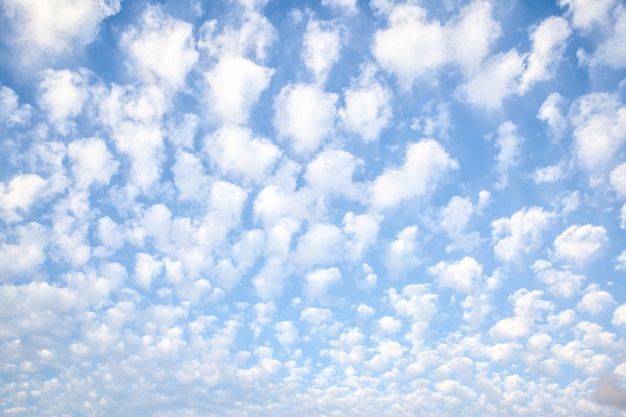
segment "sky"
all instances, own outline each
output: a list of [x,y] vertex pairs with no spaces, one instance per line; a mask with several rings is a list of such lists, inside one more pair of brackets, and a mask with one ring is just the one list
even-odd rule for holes
[[626,416],[626,4],[619,0],[291,0],[54,0],[0,0],[0,409],[5,416],[355,416]]

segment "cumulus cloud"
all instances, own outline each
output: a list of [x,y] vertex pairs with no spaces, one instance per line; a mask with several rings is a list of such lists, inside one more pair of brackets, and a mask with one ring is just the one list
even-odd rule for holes
[[551,93],[542,104],[537,115],[537,118],[547,123],[551,134],[557,139],[559,139],[564,135],[568,125],[568,121],[563,112],[563,108],[565,100],[559,93]]
[[538,280],[547,286],[547,290],[552,294],[565,298],[570,298],[575,294],[580,292],[581,286],[586,277],[576,274],[567,269],[560,270],[554,268],[550,262],[543,260],[538,260],[531,266]]
[[497,136],[495,145],[498,150],[496,157],[496,168],[500,178],[495,188],[502,189],[507,187],[509,170],[520,163],[521,146],[523,139],[517,132],[516,126],[512,122],[508,121],[498,126]]
[[92,184],[97,184],[104,185],[109,184],[111,178],[118,168],[119,164],[109,151],[104,140],[97,138],[89,138],[73,141],[68,145],[67,154],[72,163],[72,170],[75,184],[80,188],[84,188],[88,187]]
[[563,8],[567,7],[567,15],[571,19],[573,27],[580,30],[585,31],[591,30],[593,26],[607,21],[611,9],[616,0],[600,0],[593,2],[589,2],[582,0],[559,0],[558,5]]
[[309,20],[303,39],[302,59],[307,68],[312,74],[316,84],[323,85],[327,80],[330,70],[340,59],[341,41],[340,27],[335,26],[331,23],[315,20]]
[[24,124],[30,119],[32,107],[28,104],[24,104],[20,105],[18,96],[14,90],[6,86],[0,85],[0,123],[5,123],[10,126]]
[[351,87],[344,91],[345,99],[345,107],[341,108],[338,113],[344,127],[347,131],[359,134],[365,142],[369,142],[378,138],[382,130],[388,125],[392,118],[392,112],[390,101],[392,96],[390,90],[383,84],[375,79],[376,68],[372,65],[368,65],[362,68],[362,72],[358,80],[352,83]]
[[121,9],[121,0],[90,1],[70,0],[61,0],[55,3],[47,3],[43,4],[35,0],[5,0],[3,5],[12,25],[13,34],[20,48],[17,53],[21,55],[26,63],[35,62],[42,58],[53,57],[63,54],[71,53],[74,47],[82,48],[92,42],[98,34],[102,21],[109,17],[118,13]]
[[573,225],[569,227],[555,239],[554,244],[555,251],[554,258],[577,265],[583,264],[588,260],[592,258],[609,243],[606,230],[603,226],[594,226],[589,224],[581,226]]
[[593,394],[595,401],[600,404],[614,406],[620,408],[626,408],[626,386],[624,386],[617,374],[606,374],[599,376],[597,385]]
[[478,287],[482,278],[482,267],[473,257],[465,257],[458,261],[450,263],[442,261],[428,268],[428,272],[436,277],[436,281],[439,286],[445,288],[450,288],[460,293],[468,293]]
[[396,239],[391,242],[388,246],[385,264],[391,276],[394,277],[402,276],[419,265],[421,261],[418,256],[419,250],[419,245],[417,241],[417,234],[418,230],[416,226],[409,226],[398,233]]
[[74,73],[66,69],[57,71],[48,69],[43,74],[43,78],[39,86],[40,95],[38,101],[41,108],[45,110],[48,115],[48,119],[52,125],[56,127],[62,134],[67,134],[72,125],[69,120],[77,116],[82,112],[84,104],[88,95],[86,81],[87,74],[86,70]]
[[623,45],[626,40],[626,7],[620,5],[613,11],[613,23],[610,34],[600,43],[594,53],[589,57],[581,50],[578,51],[578,56],[582,63],[588,63],[593,66],[607,66],[616,69],[621,69],[626,67],[626,49]]
[[283,87],[274,102],[274,125],[280,135],[291,140],[293,148],[297,153],[308,154],[318,149],[324,140],[330,136],[334,129],[336,106],[338,96],[333,93],[327,93],[312,85],[300,84],[291,84]]
[[356,13],[358,9],[356,0],[322,0],[322,5],[325,6],[333,8],[331,9],[339,10],[348,15],[352,15]]
[[371,184],[371,205],[374,210],[381,210],[394,208],[404,201],[427,195],[447,172],[458,168],[458,162],[452,158],[438,142],[429,139],[407,145],[404,164],[400,167],[387,169]]
[[331,285],[340,281],[341,279],[341,273],[337,268],[333,267],[332,268],[322,269],[318,269],[309,273],[305,277],[305,284],[303,290],[304,295],[307,300],[311,302],[318,302],[325,303],[329,297],[328,290]]
[[192,24],[175,19],[167,15],[159,6],[148,6],[142,16],[140,24],[136,27],[132,27],[122,35],[122,40],[131,58],[133,69],[143,82],[157,82],[169,89],[178,90],[184,86],[187,75],[198,59],[199,55],[195,48],[195,43]]
[[492,237],[495,242],[494,251],[497,258],[507,262],[519,260],[522,254],[528,254],[536,250],[542,243],[542,236],[543,232],[548,226],[554,214],[546,211],[539,207],[533,207],[529,208],[525,208],[515,213],[509,218],[501,218],[497,219],[491,223],[492,229]]
[[576,306],[577,310],[596,316],[613,304],[615,304],[615,301],[611,294],[606,291],[600,289],[598,285],[594,283],[589,285],[585,290],[585,294],[581,299]]
[[18,221],[21,217],[14,211],[17,209],[27,211],[32,204],[36,201],[37,197],[43,190],[46,185],[46,181],[37,174],[23,174],[13,177],[7,184],[0,182],[0,207],[2,211],[2,216],[5,221]]

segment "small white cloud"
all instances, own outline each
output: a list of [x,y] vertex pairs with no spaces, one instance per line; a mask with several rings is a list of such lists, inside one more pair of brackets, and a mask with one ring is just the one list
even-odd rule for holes
[[506,53],[501,53],[491,56],[484,64],[481,71],[476,74],[465,83],[460,86],[458,91],[463,99],[470,104],[489,110],[495,110],[500,108],[503,100],[518,90],[518,79],[523,72],[524,64],[523,56],[514,49]]
[[592,66],[598,66],[605,65],[612,68],[618,69],[622,69],[626,67],[626,49],[624,45],[626,41],[626,7],[620,5],[614,9],[613,18],[613,26],[608,37],[601,42],[591,57],[586,57],[582,50],[578,51],[579,60],[583,63],[589,62]]
[[274,70],[255,63],[243,57],[227,55],[221,58],[212,71],[206,74],[211,92],[211,100],[209,104],[209,110],[219,116],[224,123],[246,123],[250,115],[251,108],[255,105],[261,94],[268,86]]
[[532,176],[533,179],[536,184],[547,183],[555,183],[563,179],[566,175],[564,168],[560,165],[552,165],[536,169]]
[[179,194],[180,201],[191,200],[196,200],[203,199],[208,189],[210,181],[209,177],[205,173],[204,167],[201,162],[193,153],[182,151],[178,151],[176,155],[176,161],[171,169],[174,176],[174,182]]
[[327,93],[312,85],[300,84],[289,84],[282,88],[280,93],[274,101],[274,125],[281,136],[291,139],[293,148],[297,153],[304,154],[310,153],[318,149],[324,140],[332,134],[334,127],[337,97],[335,93]]
[[385,263],[391,277],[397,277],[401,276],[418,266],[421,262],[417,255],[419,250],[419,246],[417,240],[417,232],[418,230],[416,226],[409,226],[398,233],[396,239],[388,245]]
[[604,177],[608,172],[609,168],[613,166],[612,162],[616,157],[620,148],[626,140],[626,120],[623,116],[626,108],[617,95],[606,93],[593,93],[578,98],[571,107],[569,115],[570,122],[574,128],[575,146],[574,150],[577,161],[590,173],[590,185],[597,185],[604,182]]
[[236,177],[241,177],[247,182],[258,183],[264,180],[270,173],[281,153],[280,149],[267,138],[259,137],[254,137],[250,129],[233,125],[224,125],[214,133],[206,138],[205,149],[214,165],[218,167],[223,175],[232,175]]
[[496,162],[496,169],[499,174],[499,180],[495,188],[502,189],[506,188],[508,181],[508,174],[511,169],[520,163],[521,151],[520,147],[524,139],[517,133],[517,128],[512,122],[508,121],[501,124],[498,128],[498,134],[495,145],[498,150],[498,153],[495,158]]
[[88,97],[88,93],[85,79],[86,75],[86,70],[74,73],[66,69],[57,71],[49,69],[43,73],[43,79],[39,86],[40,96],[38,100],[39,106],[48,114],[48,119],[58,131],[66,135],[72,126],[69,120],[77,116],[82,112],[84,103]]
[[361,74],[358,80],[352,83],[351,87],[344,91],[345,99],[345,107],[339,110],[339,116],[345,129],[350,132],[358,133],[366,143],[379,138],[380,133],[389,123],[392,118],[392,111],[390,103],[392,95],[390,90],[375,79],[376,68],[372,65],[366,65],[361,70]]
[[395,288],[391,288],[388,292],[388,296],[389,302],[398,315],[408,317],[415,322],[424,322],[429,323],[438,311],[438,296],[431,292],[431,286],[428,284],[412,284],[404,287],[400,295]]
[[324,150],[318,154],[313,160],[308,163],[305,171],[304,176],[310,186],[326,194],[343,195],[352,198],[359,198],[362,192],[352,180],[352,177],[356,168],[362,166],[363,161],[355,157],[348,152],[341,150]]
[[120,11],[121,7],[121,0],[104,0],[96,2],[90,1],[63,0],[42,3],[36,0],[7,0],[2,3],[10,19],[15,38],[20,48],[18,52],[26,63],[32,63],[43,57],[55,56],[70,53],[74,47],[82,48],[93,41],[97,35],[102,21]]
[[72,170],[75,184],[81,189],[86,188],[93,184],[108,185],[113,174],[117,171],[119,164],[114,158],[107,148],[106,144],[102,139],[96,138],[90,138],[73,141],[69,144],[67,150],[67,154],[71,162]]
[[310,266],[330,263],[341,259],[345,251],[345,238],[342,232],[336,225],[328,223],[316,223],[301,237],[298,240],[294,258],[298,263],[304,266]]
[[607,23],[609,14],[616,0],[598,0],[590,2],[585,0],[559,0],[558,5],[563,8],[567,6],[568,7],[567,14],[570,18],[572,22],[572,26],[577,29],[581,30],[585,32],[591,30],[594,25]]
[[461,293],[469,293],[479,286],[482,276],[482,267],[473,257],[466,257],[456,262],[450,263],[442,261],[428,268],[428,272],[436,277],[436,281],[439,286],[443,288],[450,288]]
[[295,343],[299,338],[297,329],[291,321],[282,321],[275,324],[274,328],[276,333],[276,337],[283,346],[287,347]]
[[5,123],[9,126],[25,124],[31,118],[31,106],[27,104],[20,105],[18,96],[14,90],[8,87],[0,85],[0,123]]
[[322,0],[321,2],[323,6],[330,7],[336,10],[340,10],[347,15],[352,15],[356,13],[358,9],[357,8],[357,0]]
[[12,221],[20,220],[20,216],[15,213],[16,209],[27,211],[32,204],[36,201],[38,195],[43,191],[47,181],[35,174],[22,174],[14,177],[6,184],[0,182],[0,207],[2,210],[2,216],[5,220]]
[[426,139],[407,146],[404,164],[400,167],[394,168],[388,168],[371,184],[372,202],[372,207],[378,211],[395,207],[404,201],[425,196],[431,191],[448,171],[458,169],[458,162],[450,157],[443,147],[434,140]]
[[532,50],[527,59],[526,67],[521,77],[519,89],[520,94],[526,93],[534,83],[551,79],[555,74],[558,65],[567,46],[567,42],[571,32],[568,22],[564,18],[556,16],[552,16],[542,21],[535,29],[530,36],[532,43]]
[[537,118],[547,123],[551,134],[557,139],[560,139],[565,133],[568,126],[568,121],[564,114],[562,108],[565,103],[565,99],[558,93],[551,93],[542,104],[538,113]]
[[340,28],[328,22],[324,22],[316,20],[310,20],[307,25],[303,41],[302,59],[305,65],[312,73],[316,84],[321,85],[325,84],[332,66],[337,63],[340,57],[341,41],[340,32]]
[[619,326],[623,327],[626,326],[626,304],[623,304],[615,309],[611,323],[615,326]]
[[[343,230],[345,234],[351,238],[346,244],[347,250],[352,260],[360,260],[367,249],[376,243],[379,228],[379,224],[382,219],[381,216],[366,214],[356,215],[352,212],[349,212],[344,215],[343,222],[344,226]],[[371,275],[373,271],[367,271],[366,282],[373,281],[374,285],[376,281],[376,275],[369,279],[367,278]]]
[[537,260],[532,266],[532,268],[539,281],[546,285],[548,292],[554,295],[565,298],[570,298],[575,294],[579,293],[585,277],[581,275],[578,275],[567,269],[560,270],[553,268],[549,262],[544,260]]
[[610,182],[611,186],[615,191],[617,195],[621,198],[626,198],[626,163],[623,163],[614,169],[610,174]]
[[130,56],[134,70],[142,81],[150,83],[156,81],[169,89],[178,90],[184,86],[187,75],[195,64],[199,56],[195,48],[195,41],[193,35],[193,25],[184,21],[175,19],[165,13],[160,6],[148,6],[142,16],[140,25],[131,28],[122,35],[122,41]]
[[601,226],[593,226],[589,224],[581,226],[573,225],[569,227],[555,239],[554,244],[555,249],[554,258],[577,265],[583,264],[588,260],[592,258],[608,244],[608,239],[606,229]]
[[614,298],[608,292],[601,290],[597,284],[591,284],[585,289],[585,294],[578,303],[576,307],[577,311],[585,312],[595,316],[599,314],[615,302]]
[[626,250],[623,250],[620,254],[616,259],[615,269],[621,271],[625,271],[626,273]]
[[507,262],[519,260],[522,254],[527,254],[532,252],[539,248],[542,242],[542,233],[548,226],[550,221],[554,216],[554,214],[546,211],[539,207],[532,207],[528,209],[525,208],[515,213],[509,218],[501,218],[497,219],[491,223],[492,229],[492,237],[495,242],[494,251],[497,258]]
[[327,301],[328,297],[328,288],[333,284],[341,281],[341,273],[337,268],[333,267],[332,268],[320,269],[308,273],[305,277],[305,283],[303,291],[305,298],[310,302],[318,301],[323,303]]
[[150,288],[153,280],[161,273],[163,266],[162,262],[151,255],[146,253],[139,253],[136,255],[135,274],[135,279],[140,287],[146,290]]

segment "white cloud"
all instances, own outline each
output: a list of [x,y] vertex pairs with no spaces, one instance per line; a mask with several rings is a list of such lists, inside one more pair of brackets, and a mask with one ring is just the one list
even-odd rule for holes
[[458,169],[458,162],[450,156],[440,144],[433,140],[427,139],[407,145],[404,164],[400,167],[387,169],[371,184],[372,202],[372,207],[378,211],[395,207],[404,201],[425,196],[437,185],[443,175],[452,170]]
[[282,262],[279,258],[274,257],[266,260],[260,271],[256,274],[252,280],[257,295],[263,300],[271,300],[277,298],[282,292],[285,278],[286,269]]
[[626,202],[622,207],[620,211],[620,220],[621,220],[620,224],[620,228],[624,230],[626,230]]
[[593,93],[578,98],[571,107],[569,117],[574,130],[575,145],[574,152],[579,163],[590,173],[590,185],[596,185],[602,182],[618,151],[626,140],[626,108],[621,102],[618,96],[607,93]]
[[316,84],[321,85],[325,84],[330,71],[334,64],[336,64],[340,58],[341,41],[340,28],[330,23],[316,20],[310,20],[307,25],[303,40],[302,60],[304,61],[305,65],[312,73]]
[[341,259],[345,250],[345,238],[340,230],[336,225],[328,223],[316,223],[302,236],[298,240],[294,259],[300,264],[304,266],[308,266],[328,264]]
[[542,242],[542,233],[548,226],[550,221],[554,216],[554,214],[546,211],[539,207],[532,207],[528,209],[525,208],[515,213],[509,218],[501,218],[497,219],[491,223],[492,229],[492,237],[495,242],[494,251],[497,258],[503,261],[507,262],[519,260],[523,253],[528,254],[539,248]]
[[218,167],[223,175],[232,175],[236,177],[241,177],[247,182],[257,183],[262,181],[270,174],[277,160],[282,155],[280,149],[267,138],[259,137],[254,137],[250,129],[233,125],[224,125],[214,133],[206,138],[205,149],[214,165]]
[[592,258],[608,244],[608,239],[606,229],[601,226],[593,226],[589,224],[581,226],[573,225],[569,227],[555,239],[554,244],[555,249],[554,258],[577,265],[583,264],[588,260]]
[[305,277],[305,283],[303,291],[305,298],[310,302],[318,301],[317,302],[325,303],[328,299],[328,290],[331,285],[340,281],[341,281],[341,273],[337,268],[333,267],[332,268],[322,269],[318,269],[309,273]]
[[560,270],[553,268],[550,262],[543,260],[537,260],[532,266],[532,268],[539,281],[546,285],[548,292],[554,295],[565,298],[570,298],[575,294],[579,293],[585,277],[581,275],[578,275],[567,269]]
[[626,250],[623,250],[620,254],[616,259],[616,263],[615,268],[616,270],[625,271],[626,271]]
[[574,28],[584,31],[588,31],[592,29],[594,25],[606,23],[608,19],[610,10],[615,2],[615,0],[598,0],[590,2],[585,0],[559,0],[558,4],[561,8],[568,6],[567,14],[571,19]]
[[191,200],[198,200],[203,198],[206,194],[210,180],[208,176],[204,173],[205,171],[201,161],[193,153],[182,151],[178,151],[176,155],[176,161],[172,167],[172,172],[174,176],[174,182],[179,194],[180,201]]
[[435,265],[428,268],[428,272],[436,277],[436,281],[439,286],[443,288],[450,288],[461,293],[468,293],[479,287],[480,282],[482,279],[482,266],[473,258],[467,256],[456,262],[449,263],[445,261],[441,261]]
[[564,168],[560,165],[552,165],[544,167],[540,168],[537,168],[532,175],[533,180],[536,184],[547,183],[554,183],[558,182],[562,179],[567,175],[564,171]]
[[[344,227],[343,230],[346,235],[353,237],[346,244],[346,248],[348,252],[350,259],[355,260],[360,260],[364,254],[370,247],[376,243],[382,217],[368,214],[356,215],[352,212],[349,212],[344,215],[343,222]],[[369,271],[366,275],[370,276],[373,271]],[[377,276],[373,275],[374,284]]]
[[70,53],[75,46],[81,48],[93,41],[97,35],[102,21],[107,18],[119,12],[121,8],[121,0],[84,1],[78,0],[64,0],[42,3],[36,0],[4,0],[4,5],[6,12],[11,19],[15,37],[20,48],[19,52],[27,63],[35,61],[44,56],[53,56]]
[[459,92],[462,98],[467,102],[473,105],[489,110],[500,109],[503,99],[518,91],[517,81],[523,72],[524,66],[524,57],[514,49],[506,53],[500,53],[492,56],[485,62],[481,71],[475,75],[467,82],[459,87]]
[[274,70],[255,63],[243,57],[227,55],[221,58],[212,71],[207,73],[206,78],[211,88],[211,100],[208,104],[210,111],[218,115],[224,123],[246,123],[250,115],[251,108],[256,104],[261,94],[268,86]]
[[334,127],[337,95],[333,93],[327,93],[312,85],[300,84],[289,84],[282,88],[280,93],[274,101],[274,125],[281,136],[291,139],[293,148],[297,153],[304,154],[310,153],[318,149],[324,140],[332,134]]
[[430,75],[450,63],[458,64],[465,72],[471,73],[478,67],[489,51],[491,45],[500,33],[497,23],[492,19],[490,3],[484,1],[473,1],[465,7],[445,25],[436,20],[427,21],[427,11],[420,6],[411,4],[400,4],[390,9],[388,18],[389,24],[387,28],[376,32],[372,52],[381,67],[395,75],[403,89],[408,90],[416,80]]
[[295,343],[298,339],[298,332],[296,328],[291,321],[282,321],[275,324],[274,328],[276,332],[276,337],[283,346],[287,347]]
[[619,198],[626,198],[626,163],[623,163],[615,168],[610,174],[610,182],[611,186],[615,191]]
[[335,334],[339,331],[342,325],[334,319],[334,314],[330,309],[322,308],[308,307],[301,312],[300,319],[305,322],[306,322],[309,327],[310,332],[314,335],[318,334],[322,336],[327,336]]
[[416,226],[408,226],[397,234],[396,239],[389,244],[387,248],[387,252],[385,262],[386,267],[392,277],[396,277],[401,276],[418,266],[421,262],[417,255],[419,250],[419,246],[417,240],[417,232],[418,230]]
[[310,186],[325,194],[342,195],[351,198],[357,198],[361,196],[362,192],[352,179],[355,169],[363,165],[363,161],[355,157],[348,152],[341,150],[332,150],[328,149],[321,152],[311,161],[307,165],[304,176]]
[[615,326],[626,326],[626,304],[623,304],[615,309],[611,323]]
[[510,169],[514,167],[520,163],[520,156],[521,152],[520,147],[524,139],[517,133],[516,126],[512,122],[508,121],[501,124],[498,128],[498,134],[495,145],[498,149],[498,153],[495,158],[496,162],[496,169],[499,174],[499,180],[495,187],[501,189],[506,188],[508,181],[508,176]]
[[87,75],[86,70],[74,73],[66,69],[57,71],[48,69],[43,74],[43,79],[39,85],[40,95],[38,101],[41,108],[47,113],[49,121],[54,125],[57,130],[63,134],[67,134],[72,125],[67,119],[71,119],[79,115],[83,109],[83,105],[86,100],[88,95],[85,77]]
[[554,308],[554,304],[541,298],[544,292],[540,291],[531,291],[524,288],[518,290],[507,299],[514,304],[514,316],[498,321],[489,331],[489,335],[498,340],[504,340],[515,339],[528,336],[532,333],[536,322],[541,320],[544,311],[552,311]]
[[38,270],[43,264],[49,255],[47,250],[50,231],[39,223],[33,222],[16,226],[13,230],[11,234],[7,233],[0,240],[0,279],[3,282],[10,282],[17,278],[22,274],[28,274],[29,277],[35,277]]
[[367,65],[362,68],[360,76],[357,81],[352,83],[351,87],[344,91],[345,99],[345,107],[339,110],[339,116],[345,129],[350,132],[358,133],[366,143],[367,142],[378,139],[380,133],[389,123],[393,116],[390,102],[392,95],[390,90],[385,86],[375,79],[376,68],[372,65]]
[[521,77],[519,89],[521,94],[526,93],[535,82],[548,80],[554,77],[558,65],[567,46],[567,42],[571,32],[568,22],[561,17],[556,16],[552,16],[542,21],[535,29],[530,36],[532,43],[532,50],[527,59],[526,67]]
[[390,288],[388,292],[388,298],[389,302],[398,315],[408,317],[415,322],[430,322],[438,311],[438,296],[431,292],[431,286],[428,284],[412,284],[404,287],[400,295],[395,288]]
[[47,181],[35,174],[23,174],[13,177],[8,184],[0,182],[0,207],[2,210],[2,217],[7,221],[15,221],[20,219],[19,215],[15,213],[16,208],[27,212],[32,204],[36,201],[37,197],[45,188]]
[[614,298],[607,292],[603,290],[596,284],[590,284],[586,289],[585,294],[578,303],[576,307],[577,311],[585,312],[595,316],[599,314],[615,302]]
[[117,170],[119,165],[107,148],[106,144],[102,139],[96,138],[75,140],[69,144],[67,150],[67,154],[72,164],[72,170],[75,183],[79,189],[86,188],[93,184],[107,185]]
[[568,125],[568,121],[563,113],[562,107],[565,105],[565,99],[558,93],[551,93],[542,104],[538,113],[537,118],[547,123],[551,134],[557,139],[560,139],[565,133]]
[[476,328],[482,324],[490,313],[492,312],[494,308],[489,299],[488,294],[481,294],[476,296],[468,295],[461,304],[464,310],[462,316],[463,320],[469,323],[474,328]]
[[357,0],[322,0],[321,2],[323,6],[330,7],[333,9],[340,10],[347,15],[352,15],[356,13],[358,9],[357,8]]
[[132,27],[122,35],[122,41],[130,56],[134,70],[142,81],[150,83],[156,81],[168,89],[179,90],[184,86],[187,75],[198,59],[199,55],[195,48],[192,25],[184,21],[175,19],[165,14],[161,7],[153,6],[148,6],[144,12],[139,27]]
[[489,204],[490,198],[490,193],[484,190],[479,193],[479,199],[476,205],[472,203],[469,197],[462,198],[458,196],[452,197],[446,206],[441,209],[439,215],[439,224],[443,229],[452,241],[446,248],[447,253],[457,250],[473,250],[480,242],[480,235],[476,232],[470,232],[466,231],[467,226],[472,216],[478,213]]
[[620,408],[626,408],[626,388],[616,374],[607,374],[598,376],[598,382],[593,394],[594,400],[600,404],[612,406]]
[[10,126],[24,124],[30,119],[32,107],[28,104],[19,105],[19,98],[15,91],[8,87],[0,85],[0,122],[5,123]]
[[622,4],[614,9],[613,18],[613,26],[611,32],[608,37],[601,42],[592,56],[588,58],[580,49],[578,53],[579,59],[585,64],[587,60],[593,66],[605,65],[617,69],[621,69],[626,67],[626,47],[624,47],[626,40],[626,9]]

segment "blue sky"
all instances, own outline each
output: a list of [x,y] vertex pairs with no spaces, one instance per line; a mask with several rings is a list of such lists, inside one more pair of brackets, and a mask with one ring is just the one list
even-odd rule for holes
[[129,416],[406,416],[509,415],[626,416],[626,158],[626,6],[618,0],[499,1],[277,0],[170,1],[0,0],[0,407],[7,416],[111,416],[123,411]]

